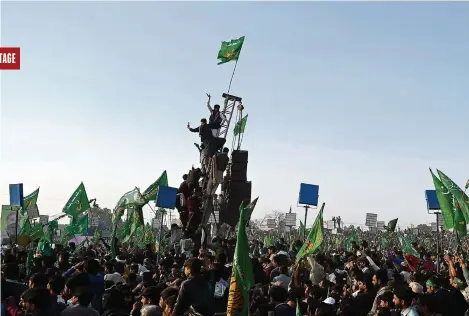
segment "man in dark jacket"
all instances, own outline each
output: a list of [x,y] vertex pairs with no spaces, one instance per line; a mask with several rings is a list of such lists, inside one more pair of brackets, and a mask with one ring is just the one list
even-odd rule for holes
[[182,316],[187,311],[189,311],[189,315],[195,315],[214,316],[214,298],[211,291],[210,291],[208,283],[201,274],[202,262],[199,258],[193,258],[188,260],[184,264],[184,270],[188,279],[182,283],[174,309],[173,316]]

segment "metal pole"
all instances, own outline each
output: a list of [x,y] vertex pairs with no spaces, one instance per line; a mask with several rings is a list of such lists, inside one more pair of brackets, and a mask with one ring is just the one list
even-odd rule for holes
[[19,213],[20,209],[18,209],[20,208],[16,209],[16,213],[15,230],[15,243],[17,246],[18,242],[18,227],[19,217]]
[[164,211],[165,210],[161,209],[160,216],[161,216],[160,227],[159,235],[158,240],[158,249],[157,258],[157,262],[159,262],[160,258],[161,247],[161,243],[163,227]]
[[304,231],[304,241],[306,241],[306,227],[307,215],[309,207],[308,205],[303,206],[305,207],[305,219],[304,228],[305,226]]
[[440,242],[439,225],[439,216],[438,218],[439,212],[435,212],[436,216],[437,234],[437,243],[436,247],[437,253],[437,273],[441,272],[440,271],[440,248],[439,246]]

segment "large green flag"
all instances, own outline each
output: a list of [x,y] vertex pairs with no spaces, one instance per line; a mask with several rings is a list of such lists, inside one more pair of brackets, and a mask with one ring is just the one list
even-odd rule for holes
[[244,133],[246,124],[247,123],[248,115],[246,115],[246,116],[236,123],[234,129],[234,136],[238,136],[236,135],[240,134]]
[[235,39],[228,42],[224,41],[223,40],[222,45],[218,54],[217,59],[219,59],[219,61],[218,65],[234,60],[238,60],[244,41],[245,37],[243,36],[238,39]]
[[144,198],[145,202],[156,200],[158,195],[159,187],[160,186],[168,186],[168,179],[166,170],[165,170],[156,181],[149,186],[142,194],[143,198]]
[[438,200],[443,219],[443,225],[445,229],[450,229],[454,227],[453,208],[453,203],[451,194],[449,194],[449,191],[438,177],[435,176],[431,169],[430,169]]
[[319,212],[308,235],[308,236],[303,245],[297,254],[296,259],[298,261],[305,256],[309,255],[315,252],[323,242],[323,211],[326,203],[323,203]]
[[246,231],[246,225],[249,220],[259,198],[257,198],[246,207],[242,203],[240,207],[240,216],[238,226],[237,238],[232,270],[231,280],[229,288],[227,312],[227,316],[249,316],[249,291],[254,285],[254,276],[251,259],[247,250],[249,247]]
[[437,171],[444,186],[448,189],[448,193],[453,195],[455,199],[453,200],[458,204],[454,205],[457,209],[461,209],[463,215],[466,221],[469,222],[469,198],[462,190],[458,185],[442,172],[438,169]]
[[76,217],[86,211],[90,209],[90,206],[87,194],[83,182],[82,182],[74,192],[64,207],[63,212],[73,217]]
[[388,224],[386,228],[386,230],[390,232],[394,232],[398,221],[398,218],[394,219],[388,222]]
[[399,234],[399,239],[401,244],[401,248],[403,252],[411,255],[417,258],[420,258],[420,254],[416,251],[408,240],[401,234]]
[[24,205],[22,211],[24,216],[25,215],[26,215],[28,211],[35,209],[37,204],[38,196],[39,192],[39,188],[33,192],[25,197],[24,198]]

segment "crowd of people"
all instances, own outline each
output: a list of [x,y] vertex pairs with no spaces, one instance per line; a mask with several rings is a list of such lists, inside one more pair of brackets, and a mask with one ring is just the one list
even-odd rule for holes
[[[77,249],[73,242],[64,248],[57,245],[51,256],[35,256],[28,275],[25,270],[27,253],[18,247],[4,248],[2,258],[2,316],[39,315],[91,316],[98,315],[112,316],[201,315],[208,316],[226,314],[236,239],[221,239],[216,237],[203,248],[183,249],[174,245],[159,257],[150,245],[145,250],[134,250],[130,247],[122,248],[116,258],[111,257],[105,242],[100,242]],[[298,239],[289,245],[281,238],[274,244],[266,248],[260,240],[251,240],[249,252],[251,256],[255,285],[249,292],[249,310],[251,315],[403,315],[407,316],[452,315],[468,315],[469,290],[467,286],[469,279],[469,272],[464,255],[441,254],[441,263],[438,270],[435,249],[429,249],[413,244],[421,258],[410,257],[397,248],[377,250],[365,240],[360,240],[360,246],[353,242],[351,251],[337,248],[321,251],[298,262],[294,257],[303,243]]]

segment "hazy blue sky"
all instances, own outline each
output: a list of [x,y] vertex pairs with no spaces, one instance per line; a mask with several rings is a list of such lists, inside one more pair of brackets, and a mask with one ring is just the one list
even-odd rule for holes
[[[325,218],[340,214],[346,223],[364,224],[366,212],[378,213],[381,221],[399,217],[401,226],[434,220],[426,212],[424,190],[433,187],[428,167],[440,168],[462,186],[469,175],[469,3],[340,3],[336,2],[286,3],[215,3],[101,2],[53,3],[2,2],[2,46],[21,46],[21,72],[2,72],[0,202],[8,205],[8,183],[24,182],[26,194],[41,186],[39,205],[44,214],[57,214],[80,181],[84,181],[90,198],[95,196],[101,206],[113,207],[121,195],[135,186],[145,188],[167,168],[171,186],[178,186],[182,175],[199,159],[193,144],[199,138],[185,129],[188,120],[194,125],[208,115],[205,105],[207,91],[221,103],[221,94],[226,91],[234,63],[217,66],[216,57],[221,41],[245,35],[246,39],[231,92],[242,97],[249,117],[243,147],[250,152],[248,176],[253,182],[253,196],[260,196],[255,216],[260,217],[272,210],[288,211],[291,204],[303,218],[304,210],[295,208],[300,182],[320,184],[320,201],[326,201]],[[315,212],[311,212],[308,223],[312,223]]]

